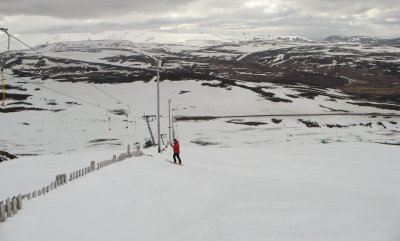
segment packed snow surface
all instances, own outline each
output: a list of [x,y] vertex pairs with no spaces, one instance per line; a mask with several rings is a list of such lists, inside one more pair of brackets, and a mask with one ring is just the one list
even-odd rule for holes
[[[41,197],[25,202],[22,210],[15,216],[0,225],[1,241],[22,240],[63,241],[84,240],[175,240],[283,240],[392,241],[399,240],[400,234],[398,227],[400,216],[400,175],[399,150],[397,146],[362,143],[342,143],[295,145],[291,144],[267,145],[262,148],[247,147],[239,148],[226,148],[187,146],[181,142],[183,167],[166,162],[171,159],[169,151],[157,155],[152,149],[145,150],[153,156],[130,158],[85,176]],[[67,171],[80,160],[83,166],[90,160],[102,161],[114,152],[102,151],[103,160],[98,153],[86,153],[68,158],[62,155],[44,156],[34,161],[25,158],[4,163],[0,173],[0,190],[11,183],[6,180],[12,176],[20,181],[14,188],[28,189],[40,184],[31,177],[37,177],[43,185],[48,183],[37,174]],[[48,165],[50,161],[55,165]]]

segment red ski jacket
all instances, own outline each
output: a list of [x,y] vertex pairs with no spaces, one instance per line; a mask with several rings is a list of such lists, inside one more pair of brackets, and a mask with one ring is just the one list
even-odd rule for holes
[[177,142],[173,145],[173,149],[174,153],[180,153],[179,142]]

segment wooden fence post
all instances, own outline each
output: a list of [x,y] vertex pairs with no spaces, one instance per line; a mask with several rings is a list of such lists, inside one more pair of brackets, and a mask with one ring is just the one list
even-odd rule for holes
[[10,199],[11,198],[7,198],[6,203],[6,205],[7,217],[11,217],[13,216],[12,211],[12,207]]
[[67,181],[66,174],[61,174],[56,176],[56,181],[57,185],[62,185],[66,184]]
[[21,195],[20,193],[17,197],[17,206],[18,210],[21,210],[22,208],[22,200]]
[[6,220],[6,212],[5,208],[4,203],[2,200],[0,203],[0,220],[1,222],[5,222]]
[[136,157],[140,156],[140,143],[136,143],[136,152],[134,154],[135,158]]
[[18,211],[17,206],[17,200],[15,196],[12,198],[12,211],[14,215],[17,214]]

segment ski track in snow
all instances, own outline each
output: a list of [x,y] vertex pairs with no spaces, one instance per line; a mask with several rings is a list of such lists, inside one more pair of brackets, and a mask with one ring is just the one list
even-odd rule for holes
[[[183,166],[171,165],[164,161],[169,153],[156,154],[154,149],[145,150],[154,157],[130,158],[95,172],[61,187],[57,190],[28,202],[24,202],[24,208],[15,216],[0,225],[1,240],[60,240],[181,240],[336,240],[365,240],[394,241],[400,234],[398,227],[400,193],[398,189],[400,164],[394,157],[399,155],[398,147],[364,143],[336,143],[294,146],[278,144],[257,148],[182,147]],[[50,170],[48,163],[51,159],[64,166],[69,160],[59,155],[35,161],[40,168]],[[31,163],[27,163],[18,174],[23,179],[30,175]],[[82,157],[100,157],[95,152]]]

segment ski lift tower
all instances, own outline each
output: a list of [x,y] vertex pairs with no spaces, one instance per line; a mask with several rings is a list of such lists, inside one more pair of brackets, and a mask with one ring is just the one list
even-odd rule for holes
[[[9,35],[8,30],[9,29],[0,27],[0,31],[4,32],[8,37],[8,40],[7,53],[10,51],[10,33]],[[5,60],[3,56],[3,59],[0,60],[0,64],[2,69],[3,69]]]
[[158,153],[161,153],[161,142],[160,125],[160,92],[159,88],[160,76],[159,68],[160,68],[161,61],[160,59],[156,59],[157,67],[157,124],[158,128],[157,132],[158,136]]
[[[5,93],[4,76],[4,71],[5,59],[4,54],[1,60],[0,58],[0,68],[1,72],[2,86],[2,100],[3,98],[2,106],[5,106],[5,98],[6,100]],[[10,50],[10,35],[7,28],[4,28],[0,27],[0,31],[4,32],[8,37],[8,41],[7,54]]]
[[4,32],[8,37],[8,45],[7,52],[9,52],[10,48],[10,33],[9,35],[8,30],[9,29],[5,28],[0,27],[0,31]]
[[[161,153],[161,147],[160,142],[161,144],[160,124],[160,91],[159,87],[160,77],[160,71],[161,59],[150,56],[156,63],[157,67],[157,137],[158,149],[158,153]],[[154,144],[154,139],[153,142]]]

